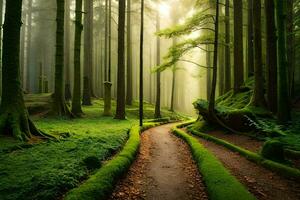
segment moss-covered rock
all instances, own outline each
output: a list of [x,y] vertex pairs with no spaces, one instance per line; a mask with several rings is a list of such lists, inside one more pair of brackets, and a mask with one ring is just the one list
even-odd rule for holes
[[285,161],[284,152],[284,144],[277,140],[267,140],[263,146],[261,153],[263,157],[274,161],[278,161],[280,162]]

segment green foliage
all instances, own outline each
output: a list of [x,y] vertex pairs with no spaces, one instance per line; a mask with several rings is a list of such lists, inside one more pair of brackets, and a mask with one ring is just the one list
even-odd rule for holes
[[228,199],[235,200],[241,199],[245,200],[252,199],[256,199],[235,177],[231,175],[228,171],[214,155],[202,146],[197,140],[180,129],[174,128],[173,130],[174,134],[186,141],[189,145],[193,154],[193,156],[203,177],[210,199],[215,200],[219,200]]

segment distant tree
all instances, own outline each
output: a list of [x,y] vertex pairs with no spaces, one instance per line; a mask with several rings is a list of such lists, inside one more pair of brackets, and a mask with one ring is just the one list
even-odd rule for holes
[[70,36],[71,38],[70,31],[70,26],[71,28],[70,19],[70,0],[65,0],[66,5],[65,14],[65,58],[65,80],[65,98],[67,101],[71,100],[72,96],[71,93],[70,68],[70,51],[71,53],[70,46]]
[[55,115],[62,116],[70,116],[71,114],[68,107],[67,106],[65,101],[64,88],[64,16],[65,4],[65,0],[56,0],[57,4],[57,14],[56,21],[57,25],[56,36],[56,45],[55,66],[55,84],[54,93],[53,112]]
[[[161,73],[162,72],[158,71],[156,73],[156,98],[155,109],[155,113],[154,117],[157,118],[161,118]],[[156,49],[157,47],[156,54],[156,65],[159,66],[160,64],[161,56],[160,41],[160,37],[157,37],[156,40]],[[156,31],[159,31],[160,29],[160,18],[159,11],[157,11],[156,14]]]
[[82,104],[88,106],[88,105],[92,105],[91,97],[94,96],[92,89],[93,85],[92,73],[93,67],[93,1],[91,0],[87,0],[85,1],[84,2],[84,8],[85,12],[84,19],[84,76],[83,91]]
[[143,84],[143,62],[144,62],[143,58],[144,46],[144,0],[141,0],[141,21],[140,38],[140,77],[139,75],[140,81],[140,90],[139,111],[139,115],[140,127],[144,126],[143,125],[143,119],[144,115],[143,110],[143,97],[144,93]]
[[5,134],[10,135],[20,140],[26,140],[30,139],[34,135],[43,135],[35,126],[33,122],[29,119],[29,115],[24,102],[23,91],[21,87],[20,70],[20,31],[22,23],[21,20],[22,4],[22,0],[7,0],[6,3],[5,16],[5,20],[3,28],[3,57],[2,64],[3,90],[1,103],[0,108],[0,134]]
[[126,104],[128,105],[132,105],[133,98],[132,74],[132,44],[131,37],[132,39],[131,26],[131,0],[127,0],[127,87],[126,100]]
[[280,123],[285,123],[291,119],[291,111],[289,93],[288,71],[287,52],[286,44],[287,32],[286,33],[287,27],[287,14],[286,16],[287,8],[287,1],[277,0],[275,0],[276,12],[277,35],[278,35],[277,45],[278,61],[278,102],[277,113],[278,119]]
[[243,53],[243,2],[240,0],[233,0],[234,10],[234,92],[238,92],[244,81],[244,74]]
[[276,46],[277,40],[276,32],[275,17],[275,9],[274,0],[265,0],[265,5],[266,27],[266,60],[267,82],[267,100],[268,108],[274,113],[276,113],[277,109],[277,50]]
[[226,45],[225,48],[225,92],[228,92],[231,88],[231,51],[230,44],[231,40],[230,21],[230,1],[228,0],[226,0],[225,9],[225,41]]
[[83,28],[82,21],[82,0],[76,0],[76,8],[75,13],[76,11],[75,24],[75,30],[74,51],[74,86],[73,90],[72,109],[72,113],[77,116],[80,116],[83,112],[82,113],[81,102],[81,36]]
[[125,22],[126,4],[125,0],[119,0],[119,7],[118,28],[118,62],[117,83],[117,105],[115,118],[118,119],[125,119],[125,107],[126,103],[125,98],[125,41],[124,37],[125,33]]
[[253,0],[248,0],[248,13],[247,20],[248,18],[247,35],[247,61],[248,73],[248,77],[253,76],[254,74],[254,54],[253,37]]
[[253,0],[253,21],[254,41],[254,71],[255,81],[254,92],[252,100],[253,105],[258,106],[265,106],[264,89],[264,76],[262,62],[262,41],[261,34],[262,30],[261,29],[261,0]]
[[30,92],[31,88],[31,67],[30,63],[31,53],[32,44],[31,46],[32,36],[32,4],[33,4],[32,0],[28,0],[28,6],[27,13],[28,17],[27,26],[27,39],[26,44],[27,42],[26,49],[26,59],[27,57],[26,67],[27,71],[26,76],[26,91],[29,92]]

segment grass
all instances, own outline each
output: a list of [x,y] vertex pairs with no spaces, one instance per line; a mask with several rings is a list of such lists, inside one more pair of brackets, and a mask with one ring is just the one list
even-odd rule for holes
[[[215,137],[208,134],[203,133],[199,131],[192,126],[190,126],[189,129],[190,132],[195,135],[223,146],[235,152],[237,152],[242,156],[243,156],[249,160],[254,162],[264,167],[273,171],[275,171],[282,175],[287,177],[298,178],[300,177],[300,170],[287,166],[283,164],[266,159],[259,154],[250,151],[240,147],[221,139]],[[199,126],[196,127],[199,128]]]
[[200,173],[202,174],[205,185],[206,185],[208,194],[210,199],[215,200],[221,200],[225,199],[238,200],[242,199],[245,200],[252,200],[256,198],[234,177],[229,172],[213,154],[203,147],[199,142],[199,141],[178,128],[173,128],[173,133],[187,142],[192,152],[194,159],[196,162]]
[[[103,101],[95,101],[93,106],[83,108],[86,115],[83,118],[71,120],[59,118],[45,118],[33,117],[34,121],[40,129],[48,133],[57,135],[64,133],[71,136],[57,141],[49,141],[31,145],[19,142],[10,138],[0,137],[0,200],[13,200],[18,199],[27,200],[38,199],[42,200],[55,199],[60,197],[70,190],[76,187],[89,177],[93,175],[102,164],[106,160],[119,151],[128,139],[128,130],[134,125],[138,123],[137,112],[138,109],[136,104],[128,108],[127,114],[128,119],[123,121],[115,120],[111,117],[104,117],[100,114],[103,112]],[[152,105],[146,104],[145,109],[145,116],[151,118],[154,114]],[[164,110],[162,115],[173,119],[181,116]],[[88,160],[92,161],[92,163],[86,161]]]

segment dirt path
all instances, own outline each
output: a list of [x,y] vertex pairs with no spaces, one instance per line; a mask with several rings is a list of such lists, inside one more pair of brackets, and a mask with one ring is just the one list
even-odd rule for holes
[[144,132],[141,137],[142,140],[139,154],[135,162],[130,169],[126,177],[120,181],[110,199],[120,199],[124,200],[129,199],[170,200],[208,199],[205,190],[205,188],[201,180],[201,177],[193,160],[188,147],[185,143],[171,134],[169,129],[175,124],[169,124],[150,129]]
[[295,200],[300,199],[300,182],[293,180],[286,179],[254,163],[249,161],[245,158],[223,147],[211,142],[198,138],[201,143],[216,156],[231,173],[236,176],[239,181],[248,187],[249,191],[253,193],[258,199],[263,200]]

